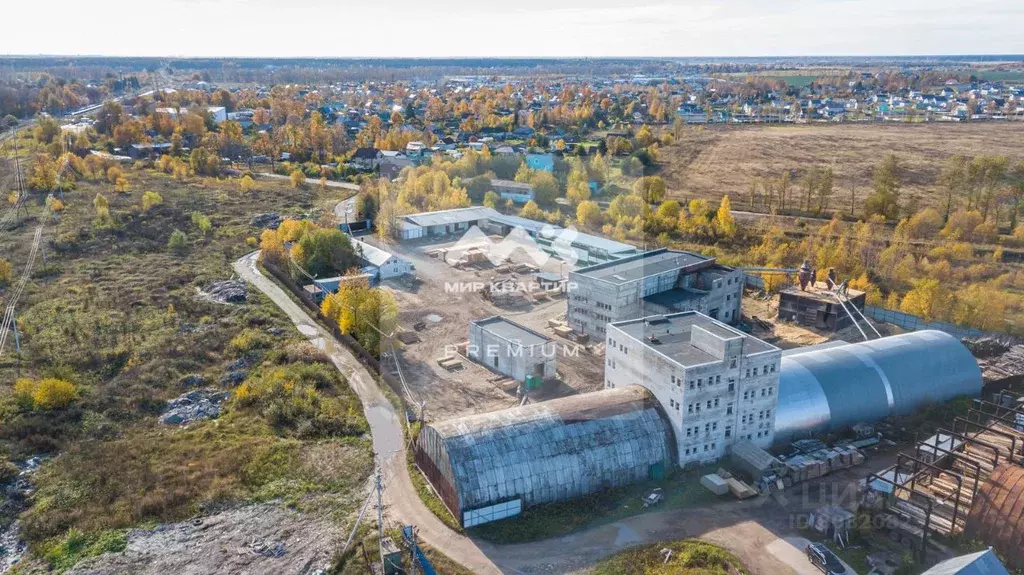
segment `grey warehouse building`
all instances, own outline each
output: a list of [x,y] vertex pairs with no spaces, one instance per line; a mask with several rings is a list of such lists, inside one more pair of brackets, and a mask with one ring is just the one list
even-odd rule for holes
[[698,311],[714,319],[730,324],[740,320],[740,307],[745,279],[743,271],[717,264],[715,259],[690,252],[671,250],[662,248],[613,261],[579,269],[569,273],[570,292],[567,313],[568,326],[575,331],[597,339],[605,339],[607,323],[636,319],[646,316],[691,311]]
[[818,433],[838,431],[862,422],[873,422],[892,415],[906,415],[931,403],[938,403],[960,396],[978,396],[983,384],[980,368],[971,353],[955,337],[940,331],[924,330],[853,344],[835,342],[784,352],[782,357],[775,434],[776,443],[783,443]]
[[467,355],[474,360],[488,368],[522,382],[526,381],[528,377],[538,377],[542,380],[556,377],[556,361],[557,347],[551,339],[543,335],[500,316],[491,317],[470,322]]
[[416,461],[446,504],[462,525],[468,527],[517,515],[526,506],[569,499],[659,476],[674,463],[674,441],[671,430],[656,400],[643,387],[629,386],[558,399],[490,413],[478,414],[427,425],[423,429],[417,442]]

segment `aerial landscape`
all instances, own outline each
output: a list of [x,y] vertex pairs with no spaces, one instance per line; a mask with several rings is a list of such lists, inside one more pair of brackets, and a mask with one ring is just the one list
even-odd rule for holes
[[[102,10],[53,25],[66,32],[46,38],[9,26],[0,50],[0,575],[259,574],[924,575],[1024,574],[1024,55],[1018,25],[1024,8],[993,0],[958,24],[952,5],[883,7],[874,0],[843,3],[862,22],[824,34],[826,15],[794,8],[739,7],[741,18],[707,6],[527,3],[518,8],[398,6],[388,39],[360,23],[381,16],[364,5],[345,13],[346,40],[334,45],[306,23],[264,40],[269,6],[211,0],[205,15],[232,24],[214,32],[186,17],[199,3],[171,0],[163,31],[160,10],[101,0]],[[423,31],[486,29],[500,23],[503,36],[456,36]],[[35,18],[30,6],[9,9],[13,22]],[[295,9],[323,9],[315,0],[297,0]]]

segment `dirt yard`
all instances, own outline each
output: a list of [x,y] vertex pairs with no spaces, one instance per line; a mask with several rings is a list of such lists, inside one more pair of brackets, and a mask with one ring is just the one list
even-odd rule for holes
[[[771,327],[766,330],[755,322],[751,322],[752,335],[782,349],[790,349],[818,344],[828,341],[842,340],[851,343],[857,343],[864,339],[856,327],[851,325],[837,332],[829,332],[778,320],[778,295],[770,297],[759,296],[753,291],[747,291],[742,301],[742,315],[748,321],[754,317],[767,322]],[[896,335],[905,331],[893,325],[867,319],[882,336]],[[873,331],[867,334],[873,339],[876,337]],[[862,329],[867,329],[861,321]]]
[[[660,150],[661,174],[665,179],[669,197],[689,199],[699,197],[717,200],[724,195],[731,195],[733,210],[748,210],[749,185],[758,177],[777,177],[785,169],[795,170],[797,176],[812,165],[835,166],[835,189],[830,207],[849,210],[851,185],[856,187],[856,206],[862,206],[862,198],[870,192],[873,169],[890,151],[897,153],[904,165],[904,197],[918,197],[922,205],[940,202],[934,186],[946,158],[957,153],[969,155],[990,154],[1006,155],[1013,159],[1024,159],[1024,122],[976,122],[967,124],[934,123],[922,124],[877,123],[865,124],[816,124],[810,125],[713,127],[691,130],[675,144]],[[798,185],[793,198],[803,197]]]
[[[437,364],[437,358],[452,355],[455,346],[468,340],[469,324],[471,320],[500,315],[550,337],[560,344],[575,345],[554,335],[546,321],[565,314],[566,308],[564,296],[512,307],[501,307],[473,291],[452,292],[447,287],[458,282],[490,282],[492,278],[513,279],[523,283],[535,281],[532,274],[503,273],[487,261],[462,270],[427,255],[430,251],[451,246],[453,242],[390,244],[384,248],[412,262],[419,282],[415,287],[395,280],[383,284],[394,293],[399,306],[399,322],[403,330],[410,332],[409,340],[399,352],[402,370],[414,394],[424,402],[427,420],[439,420],[465,414],[486,412],[518,405],[515,388],[502,389],[496,373],[461,356],[462,368],[450,371]],[[530,400],[539,401],[603,388],[603,359],[581,349],[578,356],[558,354],[558,380],[545,382],[544,388],[531,393]],[[542,267],[544,271],[565,275],[568,270],[559,260],[551,259]],[[529,263],[526,254],[514,253],[512,262]]]

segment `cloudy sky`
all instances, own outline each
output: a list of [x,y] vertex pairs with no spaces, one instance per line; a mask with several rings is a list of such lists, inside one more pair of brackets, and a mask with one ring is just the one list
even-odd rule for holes
[[49,0],[43,4],[20,0],[3,3],[3,20],[19,24],[4,27],[0,39],[0,54],[133,55],[143,56],[366,57],[529,56],[533,57],[859,55],[968,54],[1024,54],[1024,2],[1017,0],[708,0],[635,0],[633,6],[622,0],[521,0],[497,3],[484,0],[395,0],[376,2],[349,0],[164,0],[160,2],[132,0]]

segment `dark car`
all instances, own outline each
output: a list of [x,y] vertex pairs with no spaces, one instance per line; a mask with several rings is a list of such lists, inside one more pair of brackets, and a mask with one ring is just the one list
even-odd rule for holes
[[810,562],[820,569],[827,575],[842,575],[847,573],[846,569],[838,558],[828,547],[821,543],[812,543],[807,546],[806,551],[807,556]]

